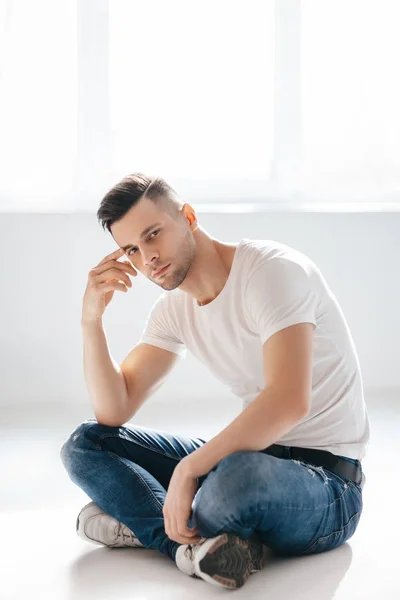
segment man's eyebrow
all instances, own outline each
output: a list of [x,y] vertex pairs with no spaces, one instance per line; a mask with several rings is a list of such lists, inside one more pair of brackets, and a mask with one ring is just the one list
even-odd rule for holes
[[[159,222],[157,222],[148,227],[141,233],[140,237],[141,239],[147,235],[154,227],[161,225],[161,223]],[[122,250],[126,250],[129,248],[133,247],[133,244],[129,244],[120,248],[124,249]]]

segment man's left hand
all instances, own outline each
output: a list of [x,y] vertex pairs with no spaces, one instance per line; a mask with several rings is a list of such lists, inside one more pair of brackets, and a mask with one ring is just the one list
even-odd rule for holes
[[202,538],[198,536],[198,528],[189,528],[187,524],[190,518],[192,503],[198,488],[198,479],[189,473],[182,461],[177,466],[174,471],[169,484],[166,497],[163,508],[164,522],[165,531],[170,539],[182,544],[192,544],[197,543]]

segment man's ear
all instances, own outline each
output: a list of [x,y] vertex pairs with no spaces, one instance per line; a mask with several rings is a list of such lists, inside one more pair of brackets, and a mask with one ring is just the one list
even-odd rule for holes
[[195,228],[196,229],[198,225],[196,214],[194,209],[190,204],[186,203],[185,203],[182,209],[184,212],[185,217],[188,221],[190,226]]

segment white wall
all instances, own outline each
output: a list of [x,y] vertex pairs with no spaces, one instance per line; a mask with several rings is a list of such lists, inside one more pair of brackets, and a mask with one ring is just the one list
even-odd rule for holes
[[[110,235],[102,230],[94,214],[1,214],[0,265],[1,269],[0,406],[37,402],[84,404],[91,408],[82,368],[81,304],[89,270],[117,246]],[[270,212],[255,214],[199,214],[201,225],[212,235],[223,241],[234,242],[242,238],[273,239],[290,245],[310,256],[318,265],[342,307],[352,332],[360,360],[366,394],[378,390],[400,389],[400,367],[398,342],[400,331],[400,292],[399,273],[400,251],[400,213],[354,213]],[[128,293],[116,292],[113,300],[106,310],[104,322],[112,355],[119,364],[138,340],[151,305],[162,290],[139,274]],[[162,388],[146,402],[186,401],[213,397],[240,403],[190,354],[178,365]]]

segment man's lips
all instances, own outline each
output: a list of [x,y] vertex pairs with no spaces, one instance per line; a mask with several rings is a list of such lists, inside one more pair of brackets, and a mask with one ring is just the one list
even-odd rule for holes
[[170,265],[169,263],[168,265],[167,265],[154,273],[153,276],[153,277],[157,277],[165,272]]

